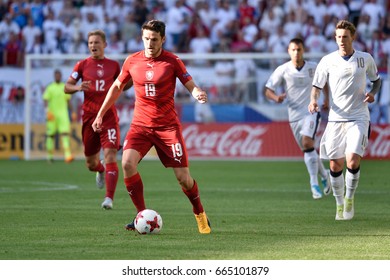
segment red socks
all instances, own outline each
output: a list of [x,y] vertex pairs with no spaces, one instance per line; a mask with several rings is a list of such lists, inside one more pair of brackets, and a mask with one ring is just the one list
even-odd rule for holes
[[137,174],[136,174],[129,178],[124,178],[124,182],[127,190],[131,199],[132,199],[133,203],[137,210],[137,212],[139,212],[145,209],[146,209],[144,200],[143,189],[143,182],[138,172]]
[[197,215],[203,212],[204,212],[204,210],[201,202],[200,199],[199,193],[198,186],[195,180],[194,179],[194,184],[192,188],[189,190],[185,190],[183,187],[182,190],[186,196],[187,196],[191,203],[193,207],[193,213]]
[[107,163],[106,166],[105,174],[106,192],[106,197],[113,199],[117,184],[119,175],[117,163],[115,162],[111,163]]

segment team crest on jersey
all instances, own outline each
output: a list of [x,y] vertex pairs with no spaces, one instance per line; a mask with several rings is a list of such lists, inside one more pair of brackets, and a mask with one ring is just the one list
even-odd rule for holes
[[97,76],[100,78],[104,76],[104,70],[102,69],[98,69],[97,72]]
[[148,80],[152,80],[154,75],[154,71],[146,71],[146,79]]

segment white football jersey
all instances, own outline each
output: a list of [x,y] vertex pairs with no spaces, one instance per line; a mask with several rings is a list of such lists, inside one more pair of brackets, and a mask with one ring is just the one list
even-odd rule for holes
[[337,50],[323,57],[318,64],[313,81],[313,86],[321,88],[328,82],[330,91],[330,110],[328,118],[329,121],[337,121],[370,120],[368,104],[364,102],[367,85],[367,76],[370,81],[375,81],[379,79],[377,67],[372,56],[368,53],[355,50],[354,54],[346,61],[340,55]]
[[308,113],[308,106],[310,102],[310,97],[313,79],[317,63],[310,61],[306,61],[302,69],[298,70],[291,61],[289,61],[277,67],[266,83],[266,87],[276,92],[278,87],[282,86],[287,94],[286,99],[288,107],[289,122],[295,122],[305,117]]

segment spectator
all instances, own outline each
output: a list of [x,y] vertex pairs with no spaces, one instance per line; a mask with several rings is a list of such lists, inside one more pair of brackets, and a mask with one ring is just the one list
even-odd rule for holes
[[112,6],[106,6],[105,11],[109,15],[111,20],[115,20],[117,22],[127,18],[128,15],[133,13],[132,7],[128,5],[125,5],[124,1],[122,0],[114,0]]
[[285,34],[289,34],[290,37],[300,37],[302,36],[301,32],[302,34],[303,25],[300,20],[297,19],[296,14],[294,10],[292,10],[287,14],[286,19],[286,20],[283,25]]
[[215,82],[217,89],[217,94],[218,98],[217,102],[224,103],[229,103],[234,102],[234,83],[233,85],[235,71],[233,61],[226,59],[222,60],[218,60],[214,66],[215,76]]
[[144,22],[146,22],[148,14],[150,12],[144,0],[135,0],[134,3],[134,7],[133,9],[135,20],[139,27],[140,28]]
[[8,13],[9,14],[6,14],[4,18],[0,23],[0,42],[4,45],[9,40],[9,36],[11,32],[18,35],[21,29],[17,23],[12,20],[12,15]]
[[119,33],[112,33],[109,37],[109,38],[105,52],[108,54],[120,54],[125,52],[125,44],[120,38],[118,34]]
[[27,23],[27,19],[29,14],[28,3],[27,1],[19,0],[15,0],[11,2],[10,9],[9,9],[13,19],[18,25],[21,30]]
[[245,42],[247,42],[251,45],[250,49],[252,49],[252,46],[256,40],[258,32],[259,32],[258,28],[255,23],[253,19],[252,21],[249,17],[247,17],[241,29],[243,38]]
[[348,7],[347,6],[344,2],[344,0],[336,0],[329,6],[328,10],[326,19],[327,18],[328,20],[331,16],[335,16],[338,20],[341,20],[348,19],[349,13]]
[[143,48],[144,50],[144,45],[143,43],[141,34],[137,34],[137,35],[130,39],[129,40],[126,45],[126,52],[131,53],[137,52],[142,50]]
[[9,38],[8,42],[6,42],[3,54],[3,62],[4,66],[21,67],[23,64],[23,54],[22,43],[18,35],[13,32],[11,32],[9,36]]
[[377,0],[366,0],[361,9],[361,15],[368,15],[369,17],[369,23],[370,29],[375,30],[379,29],[381,28],[380,24],[381,20],[385,18],[385,11],[384,7],[377,3]]
[[238,13],[239,27],[242,29],[248,22],[255,23],[257,20],[257,15],[255,7],[251,6],[248,2],[248,0],[240,0],[240,2],[238,8]]
[[32,18],[30,17],[29,16],[28,23],[22,30],[22,34],[23,48],[26,53],[28,53],[32,48],[35,43],[35,38],[36,36],[40,36],[42,34],[41,30],[38,26],[34,25],[34,22]]
[[49,10],[49,11],[43,25],[44,42],[46,46],[48,53],[53,53],[57,46],[57,41],[56,37],[57,33],[57,29],[62,29],[64,26],[62,22],[55,18],[55,15],[53,11]]
[[[94,22],[98,25],[96,26],[102,26],[104,23],[104,11],[103,7],[100,3],[100,1],[96,2],[100,4],[94,4],[97,3],[93,0],[84,0],[84,5],[80,8],[80,12],[81,16],[83,22],[89,22],[90,20],[90,15],[92,14],[94,18]],[[91,29],[85,31],[88,33]],[[97,29],[96,27],[92,29]]]
[[198,11],[198,13],[201,18],[203,23],[211,30],[212,26],[216,23],[218,19],[216,17],[216,11],[210,7],[210,6],[209,2],[205,1],[200,1],[198,5],[199,6]]
[[[196,32],[196,37],[192,38],[189,43],[189,49],[191,53],[197,54],[201,54],[208,53],[212,52],[212,43],[210,39],[205,32],[206,31],[202,28],[198,28],[200,29]],[[197,59],[192,60],[192,64],[198,66],[206,66],[210,64],[209,60],[197,58]]]
[[314,30],[314,34],[311,35],[307,37],[305,44],[306,48],[307,46],[308,53],[321,53],[325,51],[326,39],[322,33],[321,32],[320,28],[316,26]]
[[184,0],[177,0],[174,6],[168,9],[167,16],[166,28],[167,36],[166,41],[167,45],[166,48],[171,51],[176,52],[181,51],[184,44],[186,40],[186,32],[188,25],[188,14],[184,12]]
[[29,18],[31,17],[33,20],[34,25],[42,29],[44,20],[45,20],[44,12],[46,4],[42,1],[44,0],[33,0],[31,4],[29,4]]
[[135,21],[135,17],[133,13],[129,13],[125,18],[125,21],[120,24],[119,27],[120,36],[124,42],[127,42],[131,40],[136,38],[139,34],[139,27],[137,23]]
[[313,17],[316,25],[320,27],[322,29],[326,20],[327,14],[327,6],[325,5],[323,0],[315,0],[313,1],[307,1],[305,5],[307,13]]

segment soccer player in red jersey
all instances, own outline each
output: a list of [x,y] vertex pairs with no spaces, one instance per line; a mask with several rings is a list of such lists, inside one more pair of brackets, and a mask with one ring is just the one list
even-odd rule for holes
[[[67,81],[64,89],[65,93],[72,94],[78,91],[84,91],[84,100],[82,108],[83,112],[82,117],[82,138],[87,168],[91,171],[96,172],[96,183],[99,189],[106,186],[105,198],[101,206],[104,209],[112,209],[114,196],[118,179],[117,152],[120,148],[120,133],[117,112],[113,104],[108,108],[104,118],[102,121],[104,129],[97,133],[92,129],[92,125],[111,85],[118,76],[120,72],[120,66],[118,62],[105,57],[104,50],[107,45],[105,33],[101,30],[95,30],[88,33],[88,46],[90,53],[90,57],[77,62],[73,69],[73,71]],[[100,152],[103,147],[104,161],[100,161]],[[131,84],[125,86],[129,88]],[[77,82],[81,79],[81,83]]]
[[[126,188],[138,212],[146,208],[144,200],[143,183],[137,168],[138,164],[147,153],[153,145],[156,149],[159,157],[164,166],[173,168],[174,173],[184,193],[191,202],[200,233],[207,234],[211,232],[210,224],[200,199],[197,182],[191,177],[188,165],[188,158],[179,120],[174,107],[174,95],[177,77],[199,103],[207,102],[207,94],[195,84],[182,61],[175,55],[163,49],[163,44],[165,40],[165,25],[162,21],[152,20],[142,25],[142,38],[144,45],[144,50],[135,53],[127,57],[124,63],[120,74],[111,87],[103,104],[98,113],[93,125],[93,129],[98,132],[105,129],[104,119],[106,118],[106,113],[115,102],[128,82],[133,81],[136,97],[133,120],[124,142],[122,162],[122,166]],[[134,230],[134,223],[132,222],[125,227],[129,230]]]

